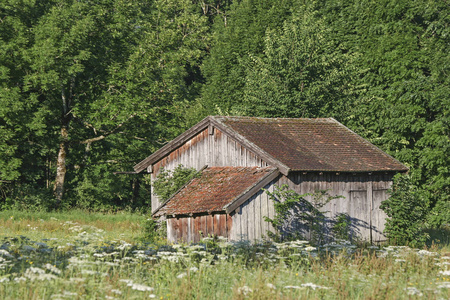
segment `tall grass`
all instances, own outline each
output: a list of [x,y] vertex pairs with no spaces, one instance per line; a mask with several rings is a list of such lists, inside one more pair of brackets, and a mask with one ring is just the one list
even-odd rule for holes
[[15,210],[10,210],[0,211],[0,234],[7,236],[27,235],[33,239],[56,238],[68,236],[73,234],[72,225],[77,225],[81,227],[87,227],[91,226],[103,230],[107,236],[114,238],[121,236],[128,241],[134,241],[141,236],[141,225],[146,220],[146,216],[138,213],[125,212],[111,213],[107,214],[75,209],[61,212],[45,212],[41,211],[35,212]]
[[139,241],[140,228],[137,224],[145,220],[145,216],[123,213],[119,215],[96,215],[80,211],[64,213],[24,214],[9,211],[0,213],[0,299],[143,299],[153,297],[159,299],[421,299],[450,299],[450,255],[435,243],[432,249],[422,250],[405,247],[374,247],[358,248],[350,244],[336,245],[315,249],[306,243],[296,242],[277,244],[268,242],[252,245],[245,243],[232,244],[219,240],[205,239],[198,245],[147,244]]

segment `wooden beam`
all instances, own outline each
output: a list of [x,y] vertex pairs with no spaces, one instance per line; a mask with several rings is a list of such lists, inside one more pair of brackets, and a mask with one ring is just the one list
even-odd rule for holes
[[184,143],[200,132],[208,127],[212,118],[213,117],[207,117],[201,121],[180,135],[158,150],[134,166],[135,172],[140,173],[150,165],[160,160],[176,149],[183,145]]
[[280,172],[276,169],[274,169],[274,170],[264,177],[258,182],[249,188],[237,197],[230,203],[225,206],[224,207],[224,211],[225,210],[227,214],[229,214],[236,209],[247,200],[256,193],[258,192],[265,186],[280,175]]

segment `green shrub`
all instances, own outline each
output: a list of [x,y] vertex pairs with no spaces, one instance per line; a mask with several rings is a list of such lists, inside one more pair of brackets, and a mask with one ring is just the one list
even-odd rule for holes
[[153,184],[154,193],[159,197],[160,201],[164,201],[168,199],[184,185],[190,180],[195,177],[198,173],[195,168],[187,168],[180,164],[172,171],[162,168],[156,179]]
[[[277,232],[268,232],[268,237],[275,241],[289,241],[301,239],[307,239],[307,235],[312,244],[320,245],[324,243],[326,239],[327,225],[327,221],[325,216],[325,212],[321,211],[324,206],[333,199],[340,198],[340,196],[329,196],[326,190],[319,190],[312,194],[305,194],[301,195],[292,190],[288,189],[288,185],[282,185],[281,187],[275,186],[273,193],[266,191],[269,197],[274,202],[275,215],[273,219],[265,216],[265,221],[269,222]],[[311,202],[304,198],[308,196],[312,197]]]
[[388,216],[386,223],[384,232],[389,239],[390,243],[402,245],[407,244],[414,246],[420,246],[424,244],[428,236],[424,231],[425,220],[428,210],[429,204],[426,195],[414,185],[411,182],[411,178],[407,175],[398,174],[394,178],[394,183],[388,199],[382,202],[380,207]]

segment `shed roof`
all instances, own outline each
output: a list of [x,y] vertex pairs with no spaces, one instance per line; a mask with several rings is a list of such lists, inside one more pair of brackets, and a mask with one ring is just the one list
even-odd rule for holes
[[304,118],[289,119],[285,118],[222,117],[217,117],[220,121],[275,158],[288,167],[291,171],[327,171],[350,172],[395,171],[407,171],[407,167],[343,125],[332,118],[318,118],[314,119]]
[[258,167],[210,167],[203,170],[199,176],[195,178],[159,207],[153,214],[154,216],[169,215],[183,215],[220,212],[229,212],[227,208],[233,209],[242,203],[276,177],[279,173],[275,168],[267,167],[262,168]]
[[404,172],[409,169],[404,165],[343,125],[332,118],[267,118],[245,117],[209,116],[136,165],[133,170],[140,172],[169,154],[191,138],[209,126],[216,127],[220,130],[246,147],[260,157],[270,165],[277,168],[285,175],[292,171],[354,172],[370,172],[385,171]]

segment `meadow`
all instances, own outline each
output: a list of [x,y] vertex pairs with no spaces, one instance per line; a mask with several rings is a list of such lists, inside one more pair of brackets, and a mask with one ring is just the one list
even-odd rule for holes
[[206,237],[201,243],[189,245],[183,244],[171,245],[162,240],[152,243],[142,240],[145,215],[128,213],[103,214],[80,211],[71,211],[63,213],[49,213],[10,211],[1,211],[0,216],[0,299],[250,299],[450,299],[450,249],[447,235],[445,241],[439,240],[428,248],[416,249],[404,246],[358,246],[342,241],[314,248],[306,241],[296,241],[283,243],[261,242],[250,244],[245,242],[231,243],[219,237]]

